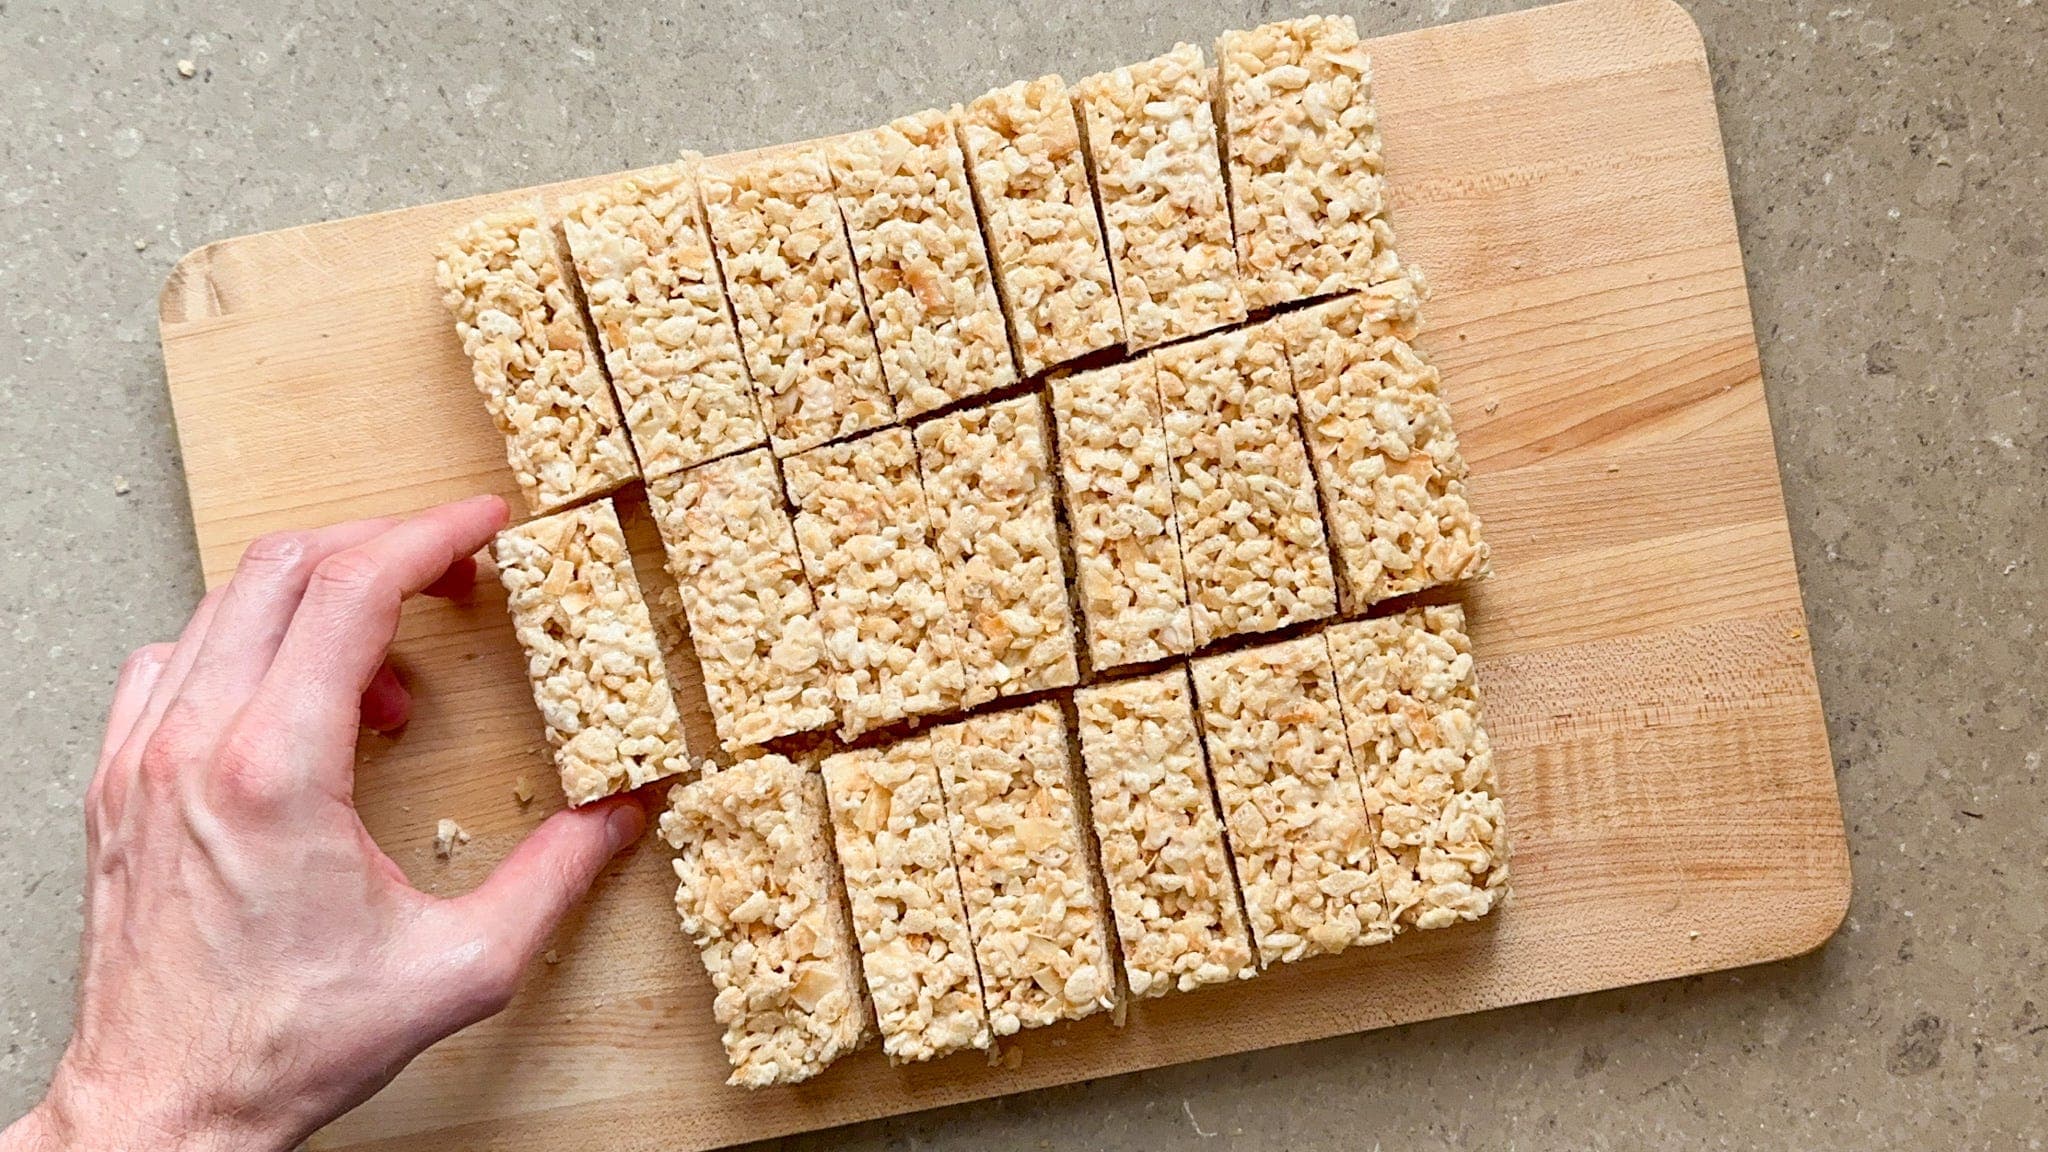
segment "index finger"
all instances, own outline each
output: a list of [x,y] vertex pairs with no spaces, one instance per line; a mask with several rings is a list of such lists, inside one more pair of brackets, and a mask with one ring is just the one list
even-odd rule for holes
[[282,719],[300,736],[318,736],[301,725],[353,735],[358,725],[360,702],[396,634],[403,602],[412,596],[441,586],[506,523],[508,512],[503,500],[491,495],[439,506],[414,516],[374,538],[329,557],[316,568],[256,698],[265,711]]

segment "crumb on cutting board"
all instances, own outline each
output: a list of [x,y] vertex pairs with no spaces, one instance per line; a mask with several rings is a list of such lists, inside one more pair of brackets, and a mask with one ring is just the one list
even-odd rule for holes
[[452,818],[442,818],[438,821],[434,844],[436,855],[444,859],[451,859],[458,847],[469,842],[471,835]]

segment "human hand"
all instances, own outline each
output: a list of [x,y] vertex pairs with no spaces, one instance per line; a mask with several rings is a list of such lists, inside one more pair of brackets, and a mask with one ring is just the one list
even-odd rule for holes
[[555,814],[470,894],[443,900],[417,891],[368,835],[352,804],[354,754],[360,727],[391,731],[406,722],[411,701],[384,659],[410,595],[464,596],[476,580],[474,554],[507,519],[504,502],[487,497],[440,506],[406,520],[362,521],[256,541],[227,585],[206,597],[177,642],[139,649],[120,671],[97,771],[87,792],[86,916],[76,1029],[43,1103],[0,1136],[0,1152],[48,1148],[285,1149],[371,1095],[432,1042],[503,1008],[553,927],[617,851],[639,838],[645,817],[629,797]]

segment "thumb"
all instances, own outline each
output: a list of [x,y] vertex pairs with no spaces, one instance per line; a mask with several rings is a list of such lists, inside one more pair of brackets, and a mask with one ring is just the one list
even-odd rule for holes
[[474,949],[480,986],[471,990],[486,1016],[508,1002],[528,966],[566,912],[582,898],[613,856],[638,840],[646,826],[646,817],[635,797],[627,795],[554,814],[522,841],[475,890],[442,903],[440,910]]

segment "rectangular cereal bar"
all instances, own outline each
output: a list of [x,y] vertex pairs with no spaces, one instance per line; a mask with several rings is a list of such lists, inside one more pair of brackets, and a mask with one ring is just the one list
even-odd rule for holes
[[774,451],[779,457],[894,422],[896,416],[862,298],[827,163],[822,150],[810,149],[730,166],[707,163],[697,173],[707,218],[738,327],[740,344]]
[[1225,140],[1239,270],[1248,304],[1258,309],[1367,286],[1400,274],[1391,229],[1384,217],[1385,191],[1377,118],[1372,99],[1370,59],[1349,16],[1312,16],[1224,34],[1217,42],[1219,111]]
[[525,523],[499,533],[492,547],[517,637],[525,652],[528,674],[568,801],[573,807],[686,770],[690,761],[678,710],[615,509],[608,499]]
[[887,1055],[894,1064],[928,1060],[965,1048],[986,1049],[993,1041],[956,869],[939,767],[960,757],[959,726],[953,724],[884,747],[857,749],[826,758],[823,767],[838,858],[845,880],[864,973]]
[[996,281],[1024,375],[1033,377],[1047,368],[1123,342],[1121,313],[1105,252],[1072,100],[1061,77],[1053,75],[991,91],[968,105],[957,121],[971,185],[986,231]]
[[919,425],[914,434],[949,608],[963,628],[960,643],[965,679],[964,703],[970,706],[1000,697],[1075,684],[1078,678],[1076,650],[1056,521],[1050,450],[1041,401],[1034,395],[950,414]]
[[766,437],[726,305],[722,286],[701,217],[694,178],[686,162],[624,179],[608,188],[563,203],[561,224],[644,477],[651,479],[766,442]]
[[797,509],[795,524],[799,553],[819,602],[828,655],[834,664],[842,734],[849,738],[889,722],[958,708],[965,686],[957,623],[948,611],[911,432],[892,427],[857,440],[813,449],[784,461],[788,492]]
[[535,206],[487,217],[460,228],[437,250],[437,279],[472,368],[473,380],[506,444],[508,461],[530,511],[538,515],[616,490],[638,476],[638,470],[612,393],[583,320],[555,238]]
[[1139,350],[1243,320],[1248,308],[1241,290],[1211,99],[1211,74],[1198,47],[1183,44],[1165,56],[1084,79],[1074,86],[1075,104],[1084,129],[1129,348]]
[[1088,862],[1088,841],[1067,749],[1067,723],[1057,704],[1049,702],[973,717],[958,725],[961,754],[938,765],[953,833],[953,846],[991,1027],[998,1036],[1090,1015],[1116,1004],[1116,975],[1109,963],[1109,921]]
[[1278,331],[1263,325],[1163,349],[1154,356],[1169,453],[1173,464],[1176,506],[1196,648],[1226,636],[1269,630],[1334,614],[1338,603],[1312,474],[1298,427],[1287,361]]
[[1185,669],[1176,666],[1164,673],[1077,690],[1075,695],[1082,757],[1091,798],[1091,813],[1131,994],[1144,998],[1257,975],[1257,971],[1221,825],[1215,809]]
[[1076,566],[1076,584],[1092,667],[1103,669],[1190,652],[1194,643],[1184,578],[1170,464],[1152,361],[1142,359],[1051,380],[1064,496]]
[[1339,704],[1328,650],[1321,635],[1310,636],[1193,661],[1193,674],[1207,752],[1253,937],[1265,966],[1390,940],[1396,927],[1383,899],[1382,853],[1376,851]]
[[1347,611],[1358,611],[1377,601],[1452,582],[1482,577],[1489,567],[1489,550],[1466,494],[1466,468],[1437,371],[1410,344],[1418,323],[1415,291],[1404,277],[1362,292],[1281,317],[1301,413],[1334,548]]
[[852,241],[855,263],[880,350],[884,374],[903,419],[1006,385],[1016,379],[1007,332],[967,184],[963,159],[949,114],[932,110],[899,119],[887,126],[836,140],[828,148],[833,178]]
[[647,482],[650,505],[661,532],[669,570],[678,587],[719,740],[728,752],[785,735],[828,727],[836,720],[832,675],[817,605],[803,568],[772,456],[759,449]]
[[1347,729],[1378,843],[1395,857],[1386,888],[1388,903],[1402,925],[1428,929],[1482,916],[1507,895],[1509,872],[1503,810],[1474,673],[1472,650],[1461,606],[1418,608],[1397,616],[1346,623],[1326,630]]
[[752,1088],[807,1080],[867,1040],[867,1015],[857,947],[832,861],[825,794],[820,776],[781,756],[764,754],[673,789],[659,831],[679,855],[672,863],[679,882],[674,901],[685,932],[696,945],[715,992],[713,1009],[733,1071],[727,1083]]

